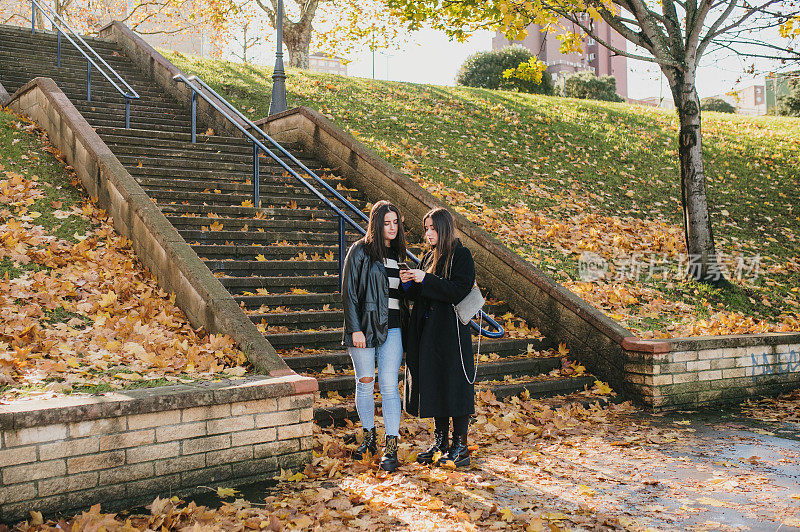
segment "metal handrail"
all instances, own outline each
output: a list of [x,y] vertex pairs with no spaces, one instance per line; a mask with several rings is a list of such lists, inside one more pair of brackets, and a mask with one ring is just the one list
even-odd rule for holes
[[[258,163],[259,149],[267,154],[320,199],[339,216],[339,274],[341,279],[346,244],[345,240],[344,221],[346,221],[362,235],[366,235],[366,230],[359,225],[302,177],[286,163],[267,148],[239,123],[210,98],[198,90],[195,83],[208,92],[247,125],[266,139],[279,151],[320,184],[338,200],[363,220],[368,222],[370,218],[283,147],[201,79],[194,74],[188,78],[181,74],[176,74],[172,80],[185,82],[192,90],[191,111],[191,135],[192,143],[196,143],[196,96],[199,95],[254,143],[254,207],[259,208],[259,167]],[[495,329],[495,332],[484,329],[473,321],[469,324],[478,333],[491,338],[501,338],[505,332],[502,326],[481,310],[479,316]],[[418,265],[421,261],[413,253],[407,250],[406,255]]]
[[[37,7],[51,23],[57,32],[57,67],[61,67],[61,39],[62,33],[67,39],[84,57],[87,61],[87,101],[91,102],[91,79],[92,65],[96,68],[126,100],[126,128],[130,130],[130,100],[135,99],[140,99],[140,95],[123,79],[121,75],[106,62],[52,7],[46,4],[43,6],[38,0],[31,0],[31,32],[36,33],[35,19]],[[106,68],[104,69],[94,60],[71,38],[69,32]],[[111,72],[124,87],[124,91],[109,75],[105,69]],[[62,25],[69,33],[61,30]]]

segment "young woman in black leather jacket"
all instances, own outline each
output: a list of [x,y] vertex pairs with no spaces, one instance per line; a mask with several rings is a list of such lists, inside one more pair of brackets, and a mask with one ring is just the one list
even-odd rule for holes
[[406,253],[405,237],[400,214],[397,208],[387,201],[379,201],[372,207],[366,236],[352,245],[347,253],[342,278],[342,292],[344,315],[343,341],[353,362],[356,381],[356,407],[364,433],[364,440],[353,454],[354,459],[362,459],[366,452],[377,454],[376,432],[375,428],[374,379],[377,360],[378,377],[386,435],[385,447],[380,468],[393,472],[398,466],[397,453],[401,407],[398,385],[398,375],[403,355],[402,326],[408,319],[408,305],[402,294],[398,263],[403,261]]

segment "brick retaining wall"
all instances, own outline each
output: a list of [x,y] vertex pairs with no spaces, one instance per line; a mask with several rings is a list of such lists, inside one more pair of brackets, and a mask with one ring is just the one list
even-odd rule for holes
[[740,400],[759,395],[772,395],[800,386],[800,333],[739,335],[673,339],[651,343],[661,348],[647,353],[627,352],[626,377],[629,384],[648,405],[657,408],[685,408]]
[[211,486],[259,481],[274,476],[282,469],[297,469],[311,459],[314,390],[305,385],[309,380],[295,375],[281,378],[253,377],[244,380],[137,390],[84,398],[69,397],[44,401],[24,401],[11,406],[0,406],[0,522],[12,523],[26,518],[31,509],[47,514],[81,509],[101,500],[105,509],[115,509],[149,503],[157,496],[194,493],[198,485]]

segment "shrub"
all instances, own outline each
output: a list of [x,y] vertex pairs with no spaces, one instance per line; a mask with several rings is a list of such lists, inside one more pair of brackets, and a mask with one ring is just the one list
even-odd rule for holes
[[800,78],[790,80],[791,89],[788,95],[781,96],[778,98],[776,112],[778,115],[789,116],[800,116]]
[[583,99],[588,99],[617,102],[623,101],[622,97],[616,94],[616,79],[612,76],[608,75],[601,77],[596,76],[592,71],[584,71],[571,75],[566,78],[564,88],[564,96],[569,97]]
[[736,110],[734,106],[728,102],[718,97],[707,97],[702,99],[701,100],[701,110],[725,113],[735,113]]
[[517,68],[520,64],[529,61],[534,55],[530,51],[519,46],[510,46],[502,49],[484,52],[479,52],[467,58],[458,73],[456,82],[460,85],[473,87],[493,89],[514,90],[521,92],[553,95],[553,85],[551,76],[545,72],[540,83],[521,79],[516,77],[504,78],[503,74],[505,70]]

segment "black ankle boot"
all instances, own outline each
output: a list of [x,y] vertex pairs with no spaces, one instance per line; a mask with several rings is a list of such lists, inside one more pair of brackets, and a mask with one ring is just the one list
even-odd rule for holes
[[381,469],[390,472],[392,472],[396,470],[398,466],[398,460],[397,456],[398,448],[398,436],[388,436],[387,434],[386,439],[384,453],[380,465]]
[[452,444],[446,454],[441,457],[437,465],[444,466],[447,462],[452,461],[456,467],[468,466],[470,463],[469,451],[467,443],[467,434],[457,435],[454,434]]
[[440,431],[434,429],[434,443],[426,451],[422,452],[417,455],[417,462],[423,464],[429,464],[433,463],[434,457],[437,452],[441,453],[443,455],[448,451],[448,434],[446,430]]
[[376,430],[374,427],[371,429],[363,429],[364,437],[360,446],[353,452],[352,457],[355,460],[362,460],[365,453],[369,452],[373,457],[378,453]]

